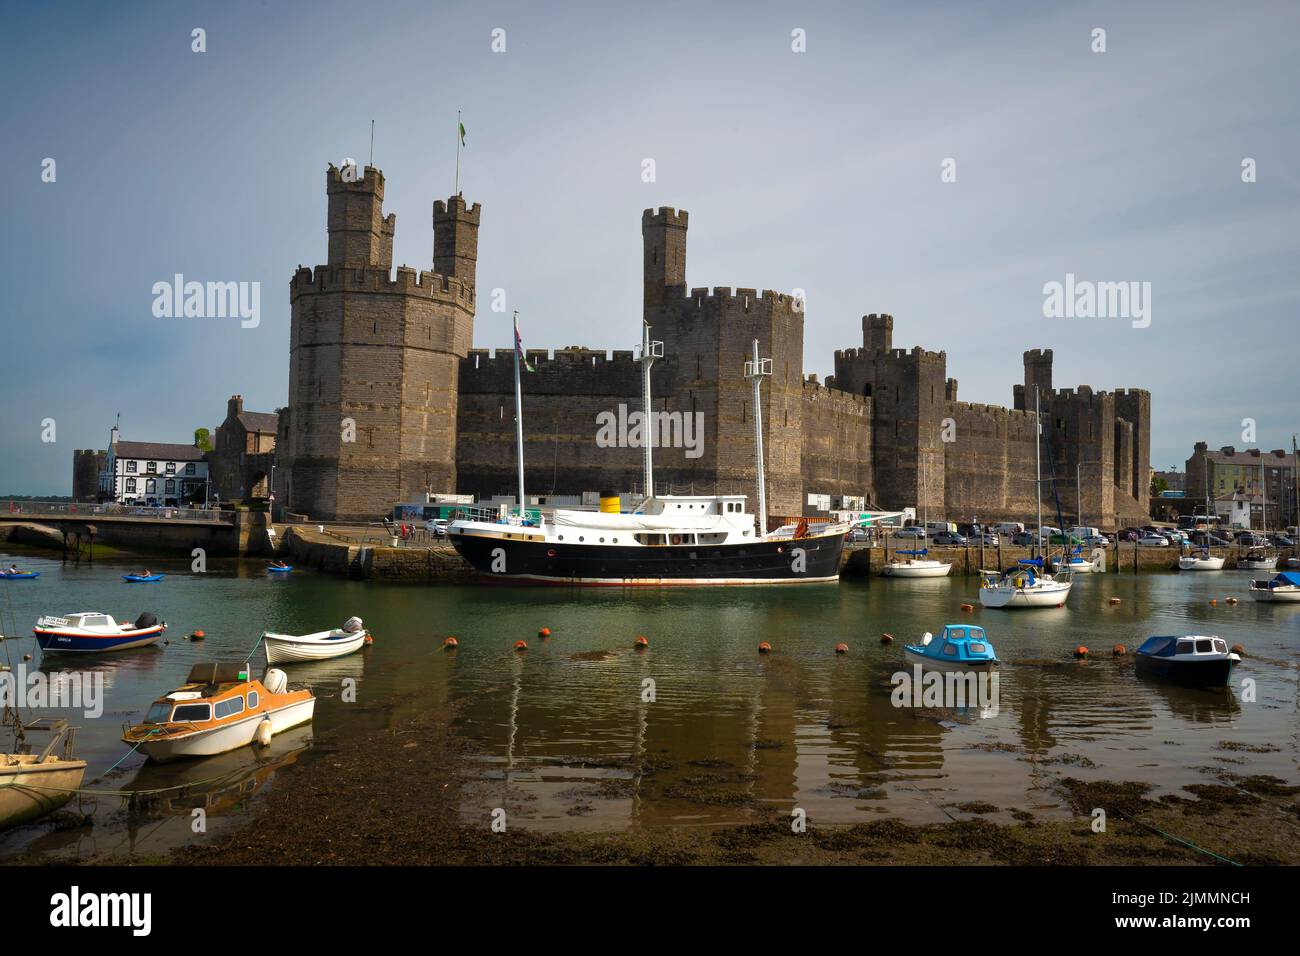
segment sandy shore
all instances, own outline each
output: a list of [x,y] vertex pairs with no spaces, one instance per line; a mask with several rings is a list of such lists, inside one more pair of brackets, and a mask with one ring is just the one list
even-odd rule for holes
[[[486,815],[480,825],[466,825],[456,801],[470,773],[467,748],[447,735],[448,714],[432,714],[413,724],[342,741],[318,739],[314,758],[279,774],[271,793],[250,807],[250,821],[205,842],[176,851],[169,862],[265,865],[269,846],[276,864],[647,864],[934,864],[961,865],[1220,864],[1213,854],[1241,864],[1300,864],[1300,788],[1271,777],[1245,777],[1190,787],[1187,795],[1150,799],[1145,783],[1061,781],[1063,795],[1078,815],[1073,821],[1041,821],[1020,810],[1012,810],[1016,824],[996,824],[981,818],[1002,808],[981,804],[960,804],[957,821],[935,826],[911,826],[890,819],[852,826],[821,827],[810,817],[806,833],[794,834],[788,819],[721,828],[661,827],[602,833],[542,833],[514,827],[495,834]],[[1107,808],[1106,832],[1093,833],[1090,813],[1095,806]]]

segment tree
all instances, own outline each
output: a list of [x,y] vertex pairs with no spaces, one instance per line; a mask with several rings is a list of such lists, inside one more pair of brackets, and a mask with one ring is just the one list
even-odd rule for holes
[[213,450],[209,429],[205,427],[200,427],[195,429],[194,434],[194,443],[195,447],[202,451],[208,452]]
[[1163,492],[1168,490],[1169,486],[1167,480],[1161,476],[1154,476],[1151,482],[1150,493],[1150,497],[1154,499],[1160,497]]

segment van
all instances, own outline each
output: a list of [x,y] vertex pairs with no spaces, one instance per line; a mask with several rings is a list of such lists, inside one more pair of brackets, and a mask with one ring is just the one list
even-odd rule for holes
[[1078,538],[1084,541],[1088,541],[1102,536],[1099,528],[1091,526],[1077,526],[1070,529],[1071,536]]
[[1026,529],[1024,523],[1010,522],[1005,522],[996,525],[993,529],[996,533],[1003,535],[1012,535],[1025,532]]
[[957,533],[957,526],[955,522],[941,521],[926,521],[924,527],[928,534],[943,533]]

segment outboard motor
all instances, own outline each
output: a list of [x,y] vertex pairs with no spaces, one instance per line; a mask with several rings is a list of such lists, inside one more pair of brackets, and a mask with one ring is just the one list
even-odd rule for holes
[[348,619],[344,624],[342,629],[347,632],[352,633],[356,633],[362,630],[363,626],[363,621],[359,617],[353,616]]
[[283,693],[287,687],[287,676],[283,670],[272,668],[267,670],[262,682],[268,692],[272,694],[279,694]]
[[143,612],[134,624],[134,629],[144,629],[153,627],[157,625],[158,621],[155,615],[149,612]]

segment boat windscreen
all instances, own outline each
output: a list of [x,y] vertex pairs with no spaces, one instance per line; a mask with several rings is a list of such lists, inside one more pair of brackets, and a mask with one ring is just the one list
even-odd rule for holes
[[1137,650],[1141,653],[1151,655],[1164,655],[1172,653],[1177,640],[1177,636],[1155,636],[1147,639]]

